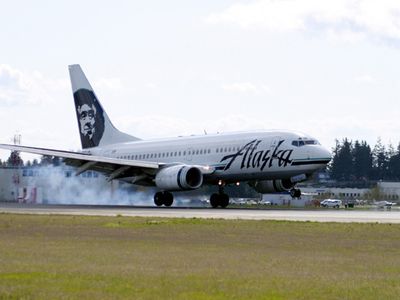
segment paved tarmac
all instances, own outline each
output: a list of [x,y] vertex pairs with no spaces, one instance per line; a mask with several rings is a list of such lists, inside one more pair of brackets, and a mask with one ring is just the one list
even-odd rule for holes
[[277,220],[300,221],[331,222],[348,222],[371,223],[400,223],[400,211],[396,210],[389,211],[385,210],[378,210],[312,209],[308,210],[298,209],[247,209],[233,208],[221,209],[180,207],[176,208],[139,207],[125,206],[100,206],[78,205],[51,205],[29,204],[5,203],[0,203],[0,213],[36,214],[59,215],[77,215],[100,216],[110,216],[153,217],[184,218],[226,219],[261,220]]

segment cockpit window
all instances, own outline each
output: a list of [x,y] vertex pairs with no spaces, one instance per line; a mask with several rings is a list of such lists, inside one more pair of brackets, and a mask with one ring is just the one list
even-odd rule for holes
[[317,145],[319,144],[318,141],[314,140],[310,140],[300,139],[298,140],[292,141],[292,145],[298,147],[300,147],[306,145]]

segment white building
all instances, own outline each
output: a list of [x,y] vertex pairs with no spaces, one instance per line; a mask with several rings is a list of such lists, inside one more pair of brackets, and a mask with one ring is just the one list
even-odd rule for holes
[[345,200],[360,199],[367,198],[371,191],[370,189],[348,188],[335,188],[321,187],[317,188],[309,187],[301,187],[302,192],[307,193],[314,194],[316,199],[326,198],[347,199]]

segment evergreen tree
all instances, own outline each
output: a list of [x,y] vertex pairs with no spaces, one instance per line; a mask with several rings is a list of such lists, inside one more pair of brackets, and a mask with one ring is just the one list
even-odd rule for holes
[[373,151],[373,179],[377,180],[381,180],[386,179],[388,166],[388,161],[387,152],[385,147],[382,143],[380,138],[379,137]]
[[372,155],[370,146],[368,145],[366,141],[361,141],[361,143],[357,140],[354,145],[352,152],[353,160],[353,165],[354,177],[358,180],[368,180],[371,174],[372,168]]
[[388,172],[391,180],[399,181],[400,179],[400,144],[399,144],[396,152],[389,158],[388,167]]
[[16,167],[17,166],[21,166],[23,165],[23,161],[21,157],[20,158],[20,153],[17,151],[12,151],[9,158],[7,160],[7,166],[12,166]]
[[43,166],[51,165],[52,163],[52,156],[44,155],[41,158],[40,165]]
[[336,140],[336,146],[334,149],[334,155],[331,166],[331,177],[339,181],[349,181],[353,174],[353,165],[352,148],[352,144],[346,137],[341,144]]

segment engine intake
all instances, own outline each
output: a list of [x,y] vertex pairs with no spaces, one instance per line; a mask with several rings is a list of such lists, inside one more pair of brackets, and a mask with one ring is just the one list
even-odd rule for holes
[[253,187],[257,192],[264,194],[278,192],[283,192],[291,190],[295,185],[290,179],[282,179],[277,180],[272,180],[258,181],[254,182]]
[[155,181],[156,186],[161,189],[166,190],[192,190],[201,187],[203,180],[203,175],[200,169],[196,167],[184,165],[177,165],[175,166],[167,167],[162,169],[156,174]]

